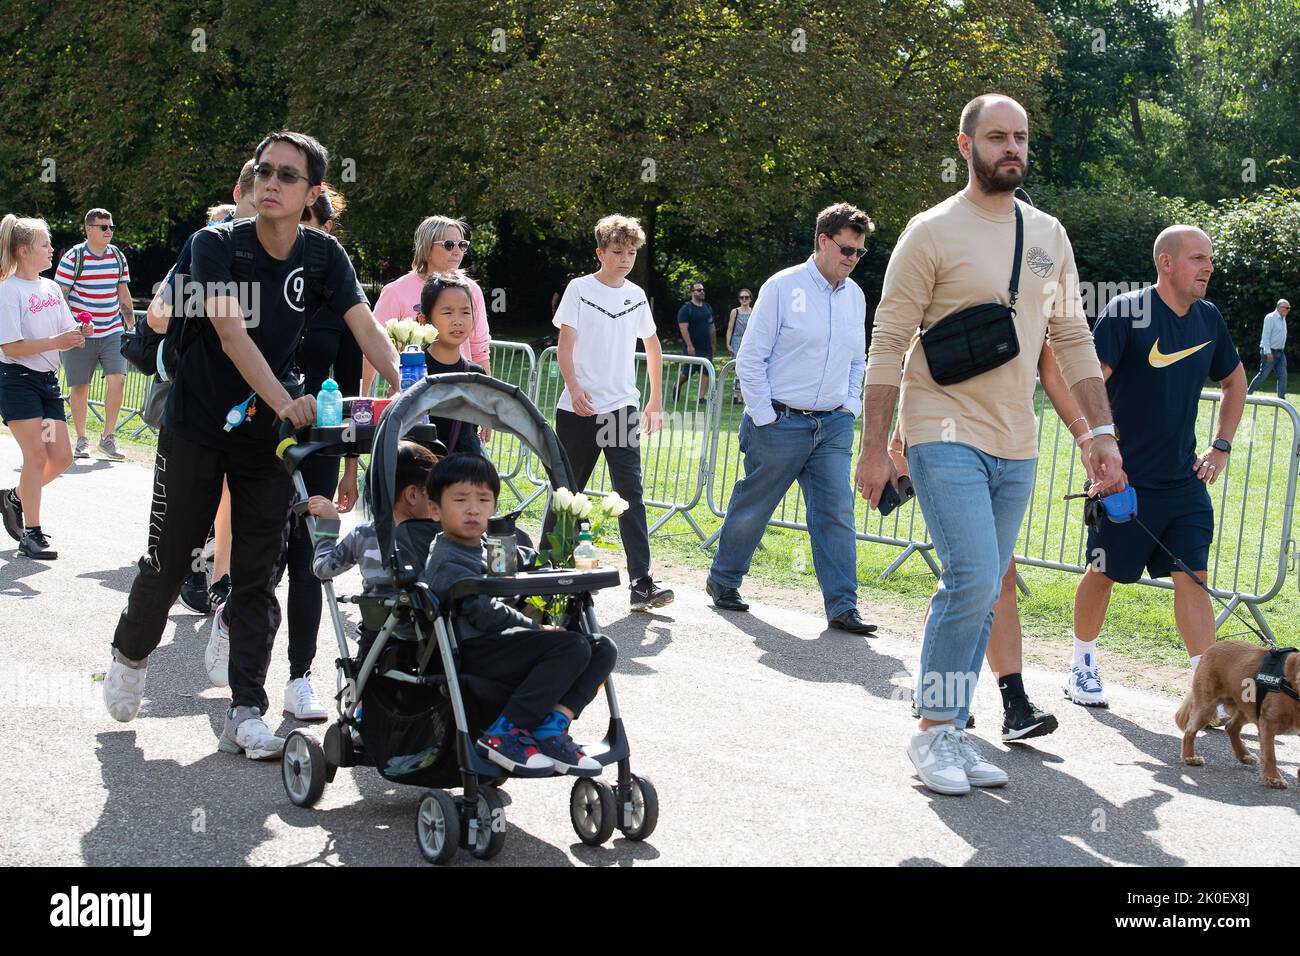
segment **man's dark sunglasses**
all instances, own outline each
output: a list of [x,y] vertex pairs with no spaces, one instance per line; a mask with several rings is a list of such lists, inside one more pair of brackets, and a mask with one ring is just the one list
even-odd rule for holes
[[270,180],[273,174],[277,175],[282,183],[286,185],[293,185],[308,178],[306,174],[300,173],[290,167],[276,167],[269,163],[264,162],[253,165],[253,173],[256,178],[265,182]]
[[97,228],[103,231],[114,231],[115,227],[113,224],[107,224],[93,223],[89,224],[89,228]]
[[837,244],[830,236],[827,236],[828,240],[839,249],[841,255],[846,257],[853,256],[859,259],[865,255],[866,251],[865,247],[857,247]]

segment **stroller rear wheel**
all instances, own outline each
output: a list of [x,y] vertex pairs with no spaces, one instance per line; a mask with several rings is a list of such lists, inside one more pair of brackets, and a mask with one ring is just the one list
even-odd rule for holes
[[603,844],[612,836],[617,822],[617,811],[614,793],[608,785],[590,778],[579,778],[571,790],[570,808],[573,827],[580,840],[587,845],[596,846]]
[[658,816],[658,802],[657,793],[650,779],[632,774],[631,779],[631,808],[630,819],[621,816],[621,822],[625,825],[619,826],[623,834],[628,840],[639,841],[647,839],[656,828]]
[[416,836],[421,853],[428,862],[441,865],[449,862],[458,849],[460,841],[460,821],[456,801],[443,790],[428,790],[421,799],[416,818]]
[[470,848],[474,857],[483,860],[490,860],[500,853],[504,847],[506,835],[505,802],[501,793],[495,788],[479,786],[477,802],[477,826],[474,843]]
[[282,752],[282,779],[289,798],[295,806],[307,808],[312,806],[320,799],[326,784],[326,763],[323,749],[315,739],[300,731],[293,731],[287,739]]

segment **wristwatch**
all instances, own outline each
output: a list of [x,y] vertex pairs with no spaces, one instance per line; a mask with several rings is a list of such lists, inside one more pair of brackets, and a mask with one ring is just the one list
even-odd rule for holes
[[1212,448],[1220,451],[1226,454],[1230,454],[1232,447],[1230,442],[1225,439],[1219,438],[1212,441]]

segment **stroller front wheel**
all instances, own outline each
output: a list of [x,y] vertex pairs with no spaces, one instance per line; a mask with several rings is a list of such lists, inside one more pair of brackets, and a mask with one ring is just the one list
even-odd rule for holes
[[483,860],[490,860],[500,853],[504,847],[506,835],[505,802],[500,792],[496,788],[480,786],[478,790],[477,805],[477,826],[474,843],[470,848],[474,857]]
[[306,808],[313,806],[320,799],[326,784],[326,763],[322,747],[315,739],[301,731],[293,731],[286,740],[282,753],[282,778],[287,795],[295,806]]
[[449,862],[458,848],[460,840],[460,822],[456,801],[443,790],[429,790],[424,794],[419,805],[416,820],[417,843],[423,856],[428,862],[441,865]]
[[630,795],[631,808],[628,817],[621,817],[623,824],[620,828],[626,838],[633,841],[642,841],[648,838],[656,828],[659,810],[657,792],[649,778],[631,774]]
[[570,808],[573,827],[580,840],[587,845],[596,846],[603,844],[612,836],[617,822],[616,800],[612,789],[607,785],[591,778],[580,778],[575,783],[571,792]]

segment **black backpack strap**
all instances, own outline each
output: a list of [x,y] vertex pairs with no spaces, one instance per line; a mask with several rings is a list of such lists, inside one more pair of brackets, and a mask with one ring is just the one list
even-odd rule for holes
[[327,278],[330,261],[330,240],[324,233],[312,228],[299,226],[305,241],[303,262],[304,280],[304,314],[307,319],[311,318],[320,307],[329,303],[331,296],[327,286]]
[[1010,306],[1014,308],[1018,295],[1018,288],[1023,250],[1023,220],[1019,205],[1013,200],[1013,206],[1015,215],[1016,231],[1016,239],[1012,273],[1009,287],[1010,297]]
[[255,218],[236,220],[231,228],[233,247],[231,266],[232,279],[237,282],[252,282],[253,276],[256,244],[255,229]]

